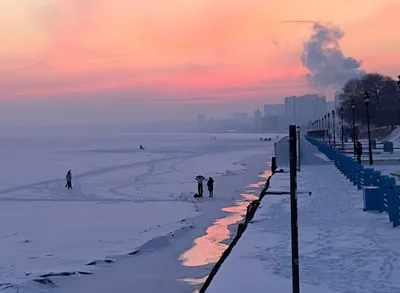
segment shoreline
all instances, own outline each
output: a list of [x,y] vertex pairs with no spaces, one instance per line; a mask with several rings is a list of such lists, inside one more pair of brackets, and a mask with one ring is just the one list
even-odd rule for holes
[[[195,240],[207,236],[206,230],[214,225],[216,221],[231,217],[234,213],[222,210],[238,206],[236,202],[244,202],[246,208],[248,204],[245,198],[241,195],[250,189],[256,189],[247,185],[253,184],[268,167],[267,162],[271,159],[267,149],[265,154],[254,154],[241,160],[236,164],[245,164],[246,170],[233,177],[242,179],[232,181],[232,176],[222,176],[216,177],[218,186],[222,186],[220,194],[216,193],[215,197],[211,199],[206,196],[194,205],[202,214],[193,218],[185,219],[189,225],[166,235],[154,238],[141,246],[133,256],[119,256],[117,262],[106,268],[96,271],[93,275],[74,277],[52,277],[51,280],[57,285],[49,292],[72,292],[84,289],[90,292],[107,292],[118,287],[119,292],[131,292],[132,288],[143,288],[142,292],[154,292],[162,288],[170,292],[193,292],[209,273],[222,254],[224,249],[220,250],[211,260],[197,260],[197,264],[192,263],[185,266],[181,258],[183,254],[195,249]],[[234,236],[237,221],[226,227],[229,231],[228,238],[214,244],[218,245],[226,245],[231,242]],[[160,266],[154,265],[155,258]],[[143,282],[143,286],[137,285]],[[192,283],[198,283],[197,287]],[[149,282],[150,278],[154,282]]]

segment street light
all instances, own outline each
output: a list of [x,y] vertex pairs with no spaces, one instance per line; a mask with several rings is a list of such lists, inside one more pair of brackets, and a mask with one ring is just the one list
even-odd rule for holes
[[355,127],[355,102],[353,99],[351,102],[352,111],[353,133],[353,141],[354,153],[356,149],[356,144],[355,140],[356,136]]
[[369,103],[370,97],[368,93],[366,91],[363,98],[366,106],[367,116],[367,125],[368,131],[369,149],[369,165],[373,165],[372,151],[371,136],[370,131],[369,114]]
[[325,142],[326,136],[326,116],[325,114],[323,118],[322,118],[323,134],[323,139]]
[[343,122],[344,114],[344,108],[342,107],[340,108],[341,116],[341,135],[342,149],[344,149],[344,126]]
[[332,121],[333,125],[333,140],[334,148],[336,148],[336,132],[335,127],[336,129],[335,118],[335,112],[336,111],[332,110],[332,119],[333,123]]
[[400,126],[400,74],[398,77],[399,81],[398,79],[397,83],[399,89],[398,100],[398,117],[399,121],[398,122]]
[[330,146],[331,143],[331,138],[330,123],[330,113],[327,113],[328,119],[328,140]]

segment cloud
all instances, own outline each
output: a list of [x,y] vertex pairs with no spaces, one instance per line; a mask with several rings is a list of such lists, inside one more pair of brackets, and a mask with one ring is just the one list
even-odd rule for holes
[[339,42],[344,36],[344,32],[338,27],[331,24],[326,24],[314,23],[313,28],[313,33],[305,44],[301,59],[303,65],[309,71],[306,75],[308,81],[311,86],[317,89],[322,90],[329,88],[337,89],[342,87],[349,79],[361,76],[366,72],[360,68],[362,63],[362,62],[352,57],[346,57],[342,51]]

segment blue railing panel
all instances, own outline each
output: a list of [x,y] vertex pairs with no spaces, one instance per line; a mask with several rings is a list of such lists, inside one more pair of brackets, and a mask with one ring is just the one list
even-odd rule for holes
[[[355,158],[348,156],[342,153],[337,149],[328,144],[327,142],[319,141],[313,138],[306,136],[306,139],[328,158],[344,176],[350,180],[360,191],[363,187],[372,186],[378,187],[379,192],[377,193],[380,210],[382,212],[387,212],[389,216],[389,220],[393,223],[393,227],[396,227],[400,225],[400,185],[396,185],[395,179],[386,175],[382,175],[380,171],[375,170],[372,168],[365,168],[356,161]],[[394,153],[393,142],[384,142],[383,146],[384,152]],[[376,139],[372,143],[374,148],[376,148]]]

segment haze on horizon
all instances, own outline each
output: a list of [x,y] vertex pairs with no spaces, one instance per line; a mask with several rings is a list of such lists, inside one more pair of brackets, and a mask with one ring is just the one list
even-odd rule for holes
[[360,1],[328,0],[278,1],[252,0],[223,1],[205,0],[140,1],[136,0],[1,0],[0,8],[0,124],[90,123],[128,123],[138,121],[181,120],[195,120],[199,112],[215,117],[226,116],[235,111],[252,111],[266,103],[282,102],[283,96],[316,92],[304,78],[309,71],[303,66],[301,58],[305,44],[313,32],[313,23],[331,23],[341,28],[346,35],[339,42],[344,55],[363,61],[360,70],[377,72],[394,77],[400,73],[400,32],[400,0]]

